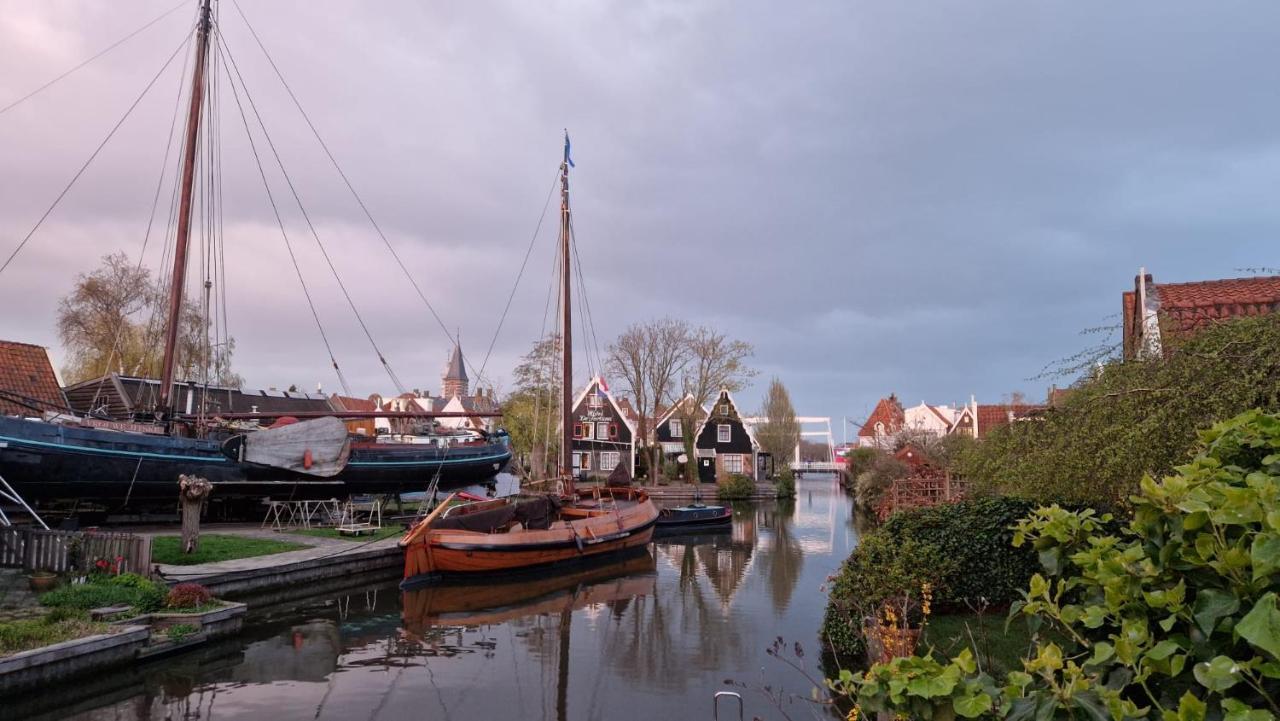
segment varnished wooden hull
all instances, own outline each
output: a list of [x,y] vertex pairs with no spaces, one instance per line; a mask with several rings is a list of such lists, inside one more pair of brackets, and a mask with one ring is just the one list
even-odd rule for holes
[[444,575],[474,576],[503,573],[598,557],[644,546],[650,542],[659,512],[645,495],[638,502],[614,512],[557,522],[545,530],[523,530],[500,533],[484,533],[454,529],[423,529],[415,535],[413,531],[404,543],[405,559],[404,581],[407,585]]

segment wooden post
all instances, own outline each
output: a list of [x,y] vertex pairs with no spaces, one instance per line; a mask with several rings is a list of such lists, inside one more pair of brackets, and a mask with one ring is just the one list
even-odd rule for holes
[[203,507],[212,491],[212,484],[207,480],[199,477],[182,474],[179,478],[180,494],[180,502],[182,513],[182,544],[183,552],[187,554],[195,553],[198,549],[200,519]]

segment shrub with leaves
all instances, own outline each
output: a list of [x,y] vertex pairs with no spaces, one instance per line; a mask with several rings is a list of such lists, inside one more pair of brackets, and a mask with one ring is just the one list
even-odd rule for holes
[[181,583],[176,585],[169,591],[165,605],[171,609],[189,609],[201,607],[206,604],[212,599],[212,595],[208,589],[197,583]]
[[739,474],[722,474],[717,480],[717,490],[718,498],[722,500],[741,499],[751,498],[755,491],[755,484],[749,477]]
[[929,657],[900,658],[859,675],[846,670],[830,683],[835,692],[850,695],[864,712],[892,712],[914,719],[987,718],[1014,719],[1130,719],[1258,721],[1280,717],[1280,456],[1280,416],[1254,410],[1217,425],[1202,435],[1202,453],[1161,482],[1145,476],[1133,501],[1134,517],[1120,533],[1106,533],[1107,518],[1090,511],[1070,512],[1055,506],[1040,509],[1017,526],[1014,543],[1030,545],[1038,554],[1045,573],[1033,575],[1023,600],[1010,612],[1053,626],[1062,644],[1040,640],[1020,671],[998,680],[978,666],[968,649],[948,661]]

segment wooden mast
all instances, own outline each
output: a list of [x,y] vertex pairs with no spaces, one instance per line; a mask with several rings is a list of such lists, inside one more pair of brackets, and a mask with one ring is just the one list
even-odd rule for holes
[[568,173],[569,169],[569,144],[566,130],[565,155],[561,167],[562,202],[561,215],[562,295],[563,304],[562,333],[562,433],[561,475],[565,479],[565,490],[567,494],[573,494],[572,403],[572,378],[571,305],[571,280],[570,215]]
[[182,183],[173,270],[171,277],[161,381],[157,411],[167,417],[172,411],[172,389],[176,367],[176,349],[181,317],[192,211],[195,168],[199,143],[199,128],[204,95],[208,45],[211,23],[211,0],[202,0],[197,35],[197,43],[184,150]]

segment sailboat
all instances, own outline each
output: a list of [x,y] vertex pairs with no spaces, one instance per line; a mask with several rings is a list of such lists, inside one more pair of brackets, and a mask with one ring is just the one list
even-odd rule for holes
[[644,490],[635,487],[599,486],[577,489],[573,478],[571,284],[571,217],[569,189],[569,146],[567,133],[564,158],[560,165],[561,207],[560,241],[561,277],[561,446],[556,493],[524,494],[489,500],[460,502],[454,494],[405,534],[399,542],[406,555],[402,587],[435,580],[443,576],[503,573],[618,554],[650,543],[659,512]]
[[[435,417],[455,415],[474,417],[484,413],[306,413],[218,413],[218,427],[202,412],[193,412],[193,396],[212,391],[176,379],[179,328],[190,245],[193,209],[198,201],[196,187],[198,152],[211,131],[200,127],[209,91],[210,35],[214,32],[211,0],[202,0],[199,11],[189,107],[186,116],[172,273],[166,307],[161,378],[157,381],[132,380],[155,385],[155,404],[146,413],[126,419],[91,417],[64,409],[50,410],[32,406],[29,414],[0,417],[0,476],[28,501],[62,499],[126,505],[151,499],[174,500],[179,474],[200,475],[213,483],[216,499],[280,496],[296,499],[336,497],[354,493],[395,493],[425,490],[429,483],[464,483],[494,477],[512,458],[505,433],[437,433],[399,443],[350,436],[339,418],[398,417],[430,421]],[[258,421],[275,422],[276,427],[259,427]]]

